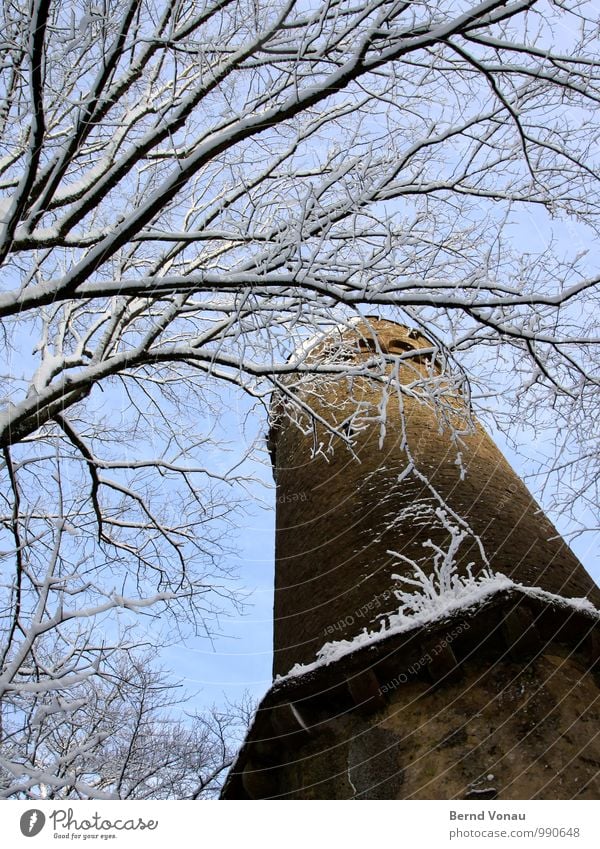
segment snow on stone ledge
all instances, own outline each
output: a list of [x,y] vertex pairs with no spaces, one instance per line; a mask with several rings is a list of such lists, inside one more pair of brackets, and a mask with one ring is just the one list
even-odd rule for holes
[[274,682],[276,686],[288,681],[332,664],[366,646],[375,644],[394,635],[442,620],[459,611],[480,603],[499,592],[514,589],[525,595],[575,610],[600,616],[600,611],[586,598],[569,598],[548,592],[537,587],[532,587],[517,583],[500,573],[492,575],[466,582],[458,593],[440,595],[437,600],[423,611],[412,615],[401,612],[388,615],[389,627],[382,622],[381,630],[368,632],[366,629],[351,640],[339,640],[325,643],[317,653],[317,660],[307,664],[295,664],[285,676],[277,675]]

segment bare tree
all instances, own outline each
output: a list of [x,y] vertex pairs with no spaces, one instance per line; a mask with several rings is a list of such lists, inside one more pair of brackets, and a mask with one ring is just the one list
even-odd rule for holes
[[79,798],[136,799],[196,799],[213,798],[219,789],[250,719],[252,705],[247,697],[238,705],[229,704],[200,714],[183,714],[183,708],[190,695],[181,696],[181,685],[158,666],[153,652],[121,649],[106,660],[101,669],[76,683],[67,679],[61,687],[31,692],[24,688],[16,692],[11,700],[12,712],[5,711],[4,743],[0,763],[0,798],[75,799]]
[[[286,0],[135,0],[5,1],[3,11],[0,189],[2,286],[0,314],[6,360],[0,434],[2,451],[3,679],[12,693],[30,674],[52,690],[75,656],[77,670],[93,668],[104,651],[80,625],[114,609],[161,609],[207,629],[220,604],[237,599],[221,553],[224,523],[233,519],[231,488],[241,471],[216,454],[227,386],[256,399],[259,408],[274,388],[294,402],[288,375],[353,370],[343,359],[320,366],[289,354],[308,333],[359,313],[383,309],[425,329],[445,357],[452,357],[477,406],[501,426],[520,417],[555,435],[557,421],[570,451],[555,461],[547,482],[570,473],[569,506],[590,498],[597,488],[597,274],[585,248],[598,232],[599,66],[597,21],[593,5],[579,0],[485,0],[481,3],[321,0],[309,4]],[[538,249],[518,233],[529,215],[556,238]],[[56,668],[35,653],[39,634],[52,631],[61,646]]]

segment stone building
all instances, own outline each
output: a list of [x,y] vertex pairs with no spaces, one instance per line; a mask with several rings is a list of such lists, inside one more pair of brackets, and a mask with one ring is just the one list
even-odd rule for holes
[[593,741],[599,718],[597,673],[600,591],[488,435],[470,413],[465,385],[456,369],[449,369],[436,345],[418,331],[374,318],[337,329],[312,342],[302,355],[324,372],[298,379],[289,389],[314,415],[297,413],[293,422],[285,398],[275,399],[269,441],[277,489],[274,655],[274,685],[264,699],[223,792],[224,798],[597,798],[600,744]]

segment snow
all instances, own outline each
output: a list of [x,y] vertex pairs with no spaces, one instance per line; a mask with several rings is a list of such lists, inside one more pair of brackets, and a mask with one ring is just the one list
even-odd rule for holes
[[537,587],[526,587],[521,584],[515,584],[519,589],[526,590],[527,594],[535,598],[552,602],[559,605],[569,607],[579,611],[600,615],[600,613],[590,601],[586,598],[567,598],[541,589]]
[[427,553],[426,560],[419,563],[400,553],[388,550],[403,568],[404,574],[392,574],[398,585],[393,591],[399,603],[397,610],[387,614],[382,618],[378,629],[369,631],[365,628],[351,639],[326,642],[318,651],[315,661],[307,664],[295,664],[285,676],[277,676],[276,682],[297,677],[334,663],[366,646],[374,645],[389,637],[443,620],[461,610],[480,604],[490,597],[502,591],[517,590],[531,597],[587,613],[600,614],[587,598],[568,598],[516,582],[501,573],[493,573],[487,564],[475,577],[472,571],[475,564],[471,562],[458,572],[458,553],[462,543],[477,539],[468,528],[458,526],[444,509],[437,507],[434,512],[438,523],[449,532],[449,541],[444,549],[429,539],[421,545]]
[[497,593],[506,590],[515,589],[529,596],[576,610],[594,614],[600,617],[600,613],[587,598],[568,598],[548,592],[537,587],[530,587],[513,581],[502,573],[464,580],[462,590],[454,594],[440,594],[437,601],[413,615],[406,615],[403,604],[398,612],[388,616],[389,627],[382,622],[380,629],[375,631],[369,631],[365,629],[351,640],[339,640],[325,643],[317,653],[317,659],[309,664],[295,664],[286,675],[276,677],[275,681],[278,685],[286,680],[299,677],[334,663],[366,646],[373,645],[391,636],[412,630],[419,626],[426,626],[442,620],[455,613],[481,603]]
[[328,338],[333,338],[336,333],[342,334],[346,333],[352,327],[366,321],[362,316],[353,316],[343,323],[325,327],[317,333],[312,335],[297,346],[290,358],[290,364],[297,364],[303,361],[308,352],[318,344]]
[[13,196],[5,198],[0,198],[0,225],[4,224],[8,222],[11,216],[14,207],[13,200]]
[[61,355],[51,354],[46,351],[38,368],[32,378],[31,385],[36,394],[40,394],[51,382],[53,377],[64,367],[64,357]]

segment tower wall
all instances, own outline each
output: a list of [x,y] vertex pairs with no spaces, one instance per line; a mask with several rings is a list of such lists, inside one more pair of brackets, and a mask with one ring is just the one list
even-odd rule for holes
[[508,585],[442,616],[408,620],[401,629],[389,628],[358,646],[348,646],[330,663],[321,662],[275,681],[261,702],[246,739],[224,786],[223,798],[332,799],[596,799],[600,792],[600,740],[597,730],[600,719],[600,614],[591,607],[525,588]]
[[475,656],[462,667],[462,676],[439,687],[421,678],[394,688],[395,679],[381,686],[391,688],[382,710],[366,716],[360,711],[346,712],[286,750],[276,769],[266,769],[257,761],[244,775],[247,789],[261,798],[298,799],[464,799],[599,799],[600,789],[598,766],[600,756],[598,684],[576,657],[556,649],[554,654],[546,654],[525,664],[509,660],[493,665]]
[[[481,425],[469,417],[468,406],[454,380],[432,358],[432,343],[421,335],[391,321],[372,321],[367,325],[334,332],[310,349],[309,358],[320,362],[349,360],[358,366],[374,359],[376,348],[389,355],[388,369],[368,377],[316,376],[299,385],[294,392],[324,420],[351,439],[351,448],[321,424],[311,427],[308,418],[295,425],[276,410],[270,436],[277,490],[276,551],[274,628],[274,674],[286,674],[295,663],[310,663],[323,643],[354,637],[365,628],[375,629],[397,605],[393,591],[398,585],[391,575],[412,573],[412,567],[389,550],[423,566],[431,563],[430,541],[446,550],[450,539],[448,522],[466,535],[457,553],[458,571],[478,573],[485,565],[479,542],[492,569],[520,582],[568,597],[587,596],[600,607],[600,592]],[[382,402],[386,405],[385,427],[380,414]],[[415,350],[418,358],[405,356]]]

